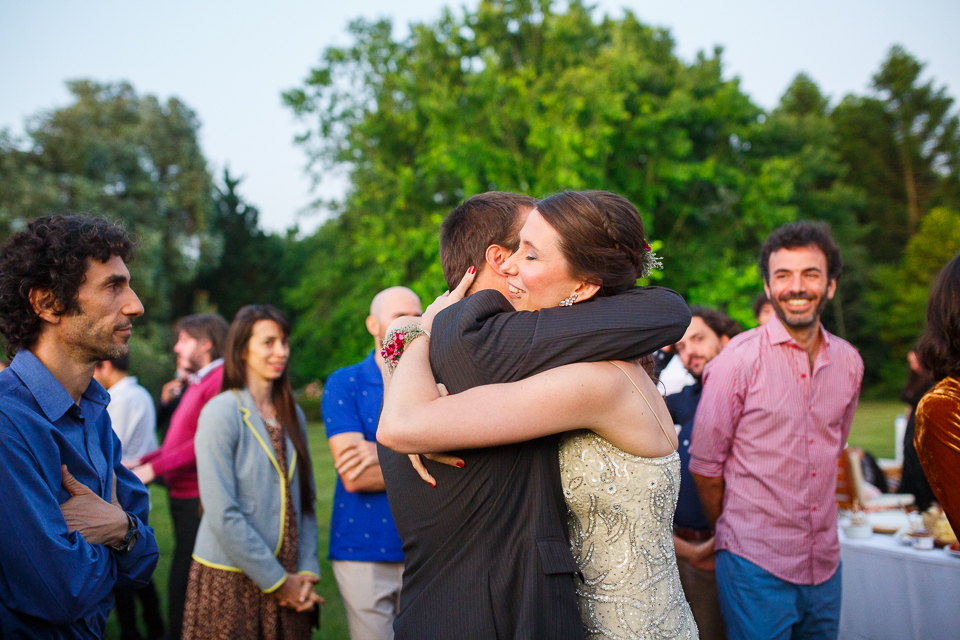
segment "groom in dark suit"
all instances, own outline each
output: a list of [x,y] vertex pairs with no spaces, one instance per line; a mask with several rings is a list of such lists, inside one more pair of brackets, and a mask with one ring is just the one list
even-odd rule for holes
[[[496,639],[580,640],[585,636],[574,589],[579,572],[570,549],[558,461],[558,435],[527,442],[471,451],[453,452],[465,461],[462,469],[426,461],[436,487],[423,482],[406,457],[378,445],[390,507],[403,543],[405,562],[399,612],[394,625],[397,640]],[[690,320],[690,312],[679,294],[659,287],[636,288],[618,296],[592,299],[569,307],[502,315],[513,310],[506,297],[506,282],[500,266],[517,247],[519,230],[536,201],[525,196],[490,191],[467,200],[443,221],[440,238],[441,262],[451,291],[471,264],[479,270],[467,298],[440,313],[434,321],[430,349],[434,378],[453,394],[484,384],[516,381],[554,367],[577,362],[636,359],[681,338]]]

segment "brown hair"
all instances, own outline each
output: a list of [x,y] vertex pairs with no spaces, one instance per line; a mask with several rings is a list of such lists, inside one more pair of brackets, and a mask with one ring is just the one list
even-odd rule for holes
[[772,253],[782,249],[795,249],[815,245],[825,256],[827,261],[828,281],[836,280],[840,275],[844,264],[840,249],[832,237],[830,225],[824,222],[804,221],[798,221],[781,226],[774,230],[767,238],[761,248],[759,259],[759,267],[763,280],[769,284],[769,260]]
[[197,341],[209,340],[211,344],[210,355],[212,361],[222,357],[229,327],[224,318],[218,314],[196,314],[181,318],[176,327],[177,332],[185,332]]
[[691,317],[700,317],[704,323],[716,334],[718,338],[725,336],[728,338],[733,338],[741,333],[741,328],[738,322],[720,311],[695,305],[690,307]]
[[609,296],[624,292],[635,285],[643,270],[643,258],[649,250],[639,212],[627,199],[607,191],[566,191],[537,202],[537,211],[560,236],[559,248],[569,266],[570,276],[601,287],[597,296]]
[[519,246],[518,234],[523,222],[518,213],[523,209],[531,209],[538,205],[536,199],[523,195],[505,192],[492,191],[473,196],[449,213],[442,223],[440,229],[440,257],[444,275],[450,290],[454,290],[470,266],[476,266],[479,270],[485,262],[485,254],[488,247],[495,244],[514,252]]
[[[227,334],[224,357],[225,359],[221,391],[247,388],[245,354],[256,323],[263,320],[273,321],[280,327],[284,340],[289,338],[291,326],[285,315],[272,305],[248,305],[241,308],[236,314]],[[301,506],[304,513],[314,512],[314,497],[311,485],[312,467],[306,441],[300,426],[293,392],[288,376],[288,370],[286,367],[282,374],[273,384],[271,397],[277,412],[277,418],[286,434],[293,444],[300,462],[298,469],[301,488]]]
[[767,296],[765,292],[762,292],[757,295],[752,304],[752,311],[755,318],[759,317],[761,311],[765,305],[774,305]]
[[[567,191],[547,197],[537,203],[537,210],[544,219],[560,236],[559,247],[573,277],[599,286],[598,296],[617,295],[635,286],[643,270],[643,258],[649,250],[639,212],[626,198],[607,191]],[[658,381],[653,357],[648,355],[638,361],[654,382]]]
[[960,254],[942,268],[931,290],[927,305],[927,327],[918,341],[917,356],[923,368],[930,373],[936,382],[950,376],[960,377]]

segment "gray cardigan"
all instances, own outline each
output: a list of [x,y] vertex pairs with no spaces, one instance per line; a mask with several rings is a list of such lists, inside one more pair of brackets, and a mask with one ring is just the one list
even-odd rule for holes
[[[317,552],[318,533],[315,513],[302,513],[296,453],[291,441],[286,437],[287,478],[281,476],[267,430],[248,390],[222,392],[210,400],[200,414],[194,443],[197,461],[198,479],[203,512],[193,553],[194,560],[209,567],[245,573],[263,591],[269,593],[281,587],[287,573],[275,556],[279,551],[285,512],[285,493],[289,489],[295,507],[299,538],[299,559],[297,571],[319,577],[319,564]],[[306,421],[301,409],[296,408],[306,442]]]

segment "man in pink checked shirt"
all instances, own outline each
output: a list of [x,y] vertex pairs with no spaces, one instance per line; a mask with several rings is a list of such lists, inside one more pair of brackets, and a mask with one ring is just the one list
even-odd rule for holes
[[694,425],[690,466],[708,521],[715,526],[716,570],[721,609],[729,639],[838,638],[841,597],[841,577],[835,494],[838,459],[845,444],[858,400],[863,371],[862,359],[849,343],[827,332],[820,322],[821,313],[835,293],[843,259],[825,223],[796,222],[777,229],[764,242],[759,261],[767,294],[777,315],[764,325],[739,335],[704,369],[704,388]]
[[169,503],[174,527],[175,545],[169,576],[167,610],[167,640],[180,640],[181,631],[192,553],[200,521],[200,500],[197,476],[196,456],[193,443],[199,415],[205,404],[221,390],[223,367],[222,351],[228,328],[226,321],[218,314],[198,314],[185,317],[177,324],[178,340],[174,348],[178,368],[189,372],[188,384],[172,417],[162,447],[132,463],[133,471],[144,484],[148,484],[158,477],[162,478],[169,491]]

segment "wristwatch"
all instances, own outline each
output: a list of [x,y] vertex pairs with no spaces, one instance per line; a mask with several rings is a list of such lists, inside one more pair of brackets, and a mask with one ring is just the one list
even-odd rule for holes
[[125,512],[125,514],[128,520],[128,530],[124,537],[118,545],[110,548],[122,555],[130,551],[135,544],[138,536],[138,531],[135,520],[130,514]]

